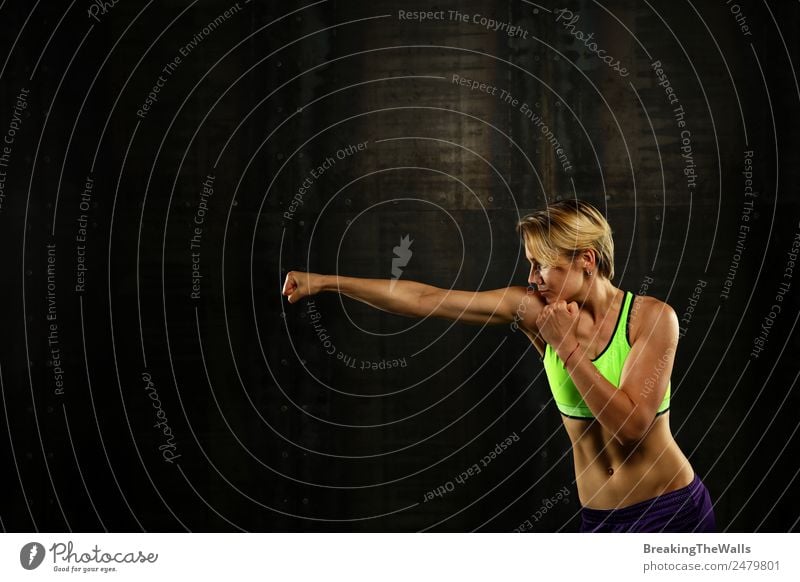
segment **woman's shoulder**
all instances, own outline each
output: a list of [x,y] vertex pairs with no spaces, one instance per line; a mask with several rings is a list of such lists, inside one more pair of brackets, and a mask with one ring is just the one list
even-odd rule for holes
[[673,308],[667,303],[651,296],[634,294],[630,309],[628,321],[628,335],[631,346],[640,337],[649,335],[656,331],[660,334],[668,334],[677,336],[679,330],[678,317]]

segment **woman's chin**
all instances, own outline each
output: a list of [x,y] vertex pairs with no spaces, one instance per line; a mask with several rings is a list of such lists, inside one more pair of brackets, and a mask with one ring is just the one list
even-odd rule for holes
[[549,290],[547,291],[538,291],[539,295],[549,304],[557,303],[561,299],[558,293]]

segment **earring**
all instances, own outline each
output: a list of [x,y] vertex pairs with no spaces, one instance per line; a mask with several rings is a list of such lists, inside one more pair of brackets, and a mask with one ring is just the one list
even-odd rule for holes
[[592,272],[593,271],[590,270],[586,271],[587,276],[592,276]]

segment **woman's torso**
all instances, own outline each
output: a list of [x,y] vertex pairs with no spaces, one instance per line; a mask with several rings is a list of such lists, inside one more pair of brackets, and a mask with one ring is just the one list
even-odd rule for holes
[[[643,439],[633,445],[623,445],[595,419],[577,419],[560,415],[572,443],[578,493],[582,506],[600,509],[624,507],[688,485],[693,478],[695,472],[671,435],[668,410],[658,416]],[[618,289],[618,297],[611,312],[604,317],[598,330],[587,316],[579,320],[576,331],[578,341],[587,347],[587,354],[592,360],[602,353],[614,336],[625,294]],[[652,308],[657,300],[644,296],[636,296],[630,310],[629,332],[632,345],[637,340],[639,332],[640,310]],[[546,344],[535,334],[525,331],[539,352],[544,357]]]

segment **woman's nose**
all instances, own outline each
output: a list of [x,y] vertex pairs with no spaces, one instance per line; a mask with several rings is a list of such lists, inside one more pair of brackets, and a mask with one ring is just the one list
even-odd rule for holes
[[532,267],[529,274],[528,282],[531,284],[535,283],[540,285],[543,281],[539,272],[536,268]]

